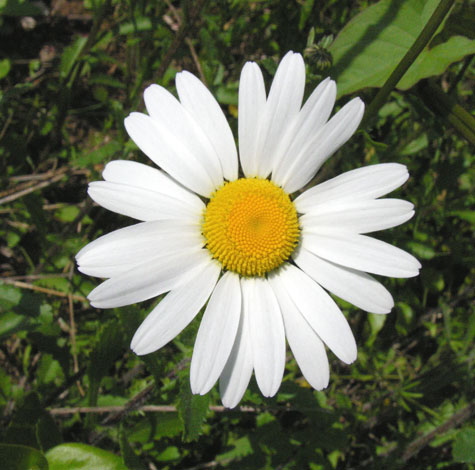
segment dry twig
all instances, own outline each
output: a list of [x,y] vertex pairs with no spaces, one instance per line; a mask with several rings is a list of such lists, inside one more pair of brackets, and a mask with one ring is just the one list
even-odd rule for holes
[[421,450],[426,446],[438,435],[444,434],[444,433],[453,428],[458,426],[467,420],[471,418],[475,411],[475,401],[473,401],[463,409],[456,413],[449,419],[441,425],[437,427],[432,431],[420,437],[409,444],[406,448],[402,456],[403,461],[407,461],[414,457]]
[[10,278],[6,278],[1,280],[3,283],[15,286],[20,288],[27,289],[59,297],[67,297],[71,296],[71,300],[84,302],[88,300],[84,297],[79,295],[74,295],[64,292],[53,289],[46,288],[28,283],[23,282],[14,280]]
[[[109,406],[87,407],[75,407],[53,408],[49,410],[50,414],[54,416],[68,416],[76,413],[85,414],[93,414],[116,413],[125,412],[127,405],[123,406]],[[135,408],[135,411],[155,413],[177,412],[176,406],[171,405],[146,405]],[[243,412],[251,412],[251,413],[259,411],[257,408],[246,406],[241,406],[231,410],[222,406],[210,406],[209,409],[216,412],[236,411]]]

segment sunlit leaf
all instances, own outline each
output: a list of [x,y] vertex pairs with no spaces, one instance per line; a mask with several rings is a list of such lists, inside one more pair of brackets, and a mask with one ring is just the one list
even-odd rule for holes
[[[438,4],[439,0],[409,0],[402,2],[395,2],[391,0],[381,0],[354,17],[339,34],[329,49],[333,57],[334,65],[330,74],[337,81],[339,97],[369,87],[381,87],[391,73],[413,44]],[[397,86],[401,89],[409,88],[422,79],[442,73],[451,63],[461,60],[464,56],[475,53],[475,42],[463,36],[453,36],[446,42],[424,50],[412,65]]]
[[107,470],[128,470],[120,457],[112,453],[99,448],[84,444],[74,443],[65,443],[51,449],[45,454],[49,465],[49,470],[90,470],[94,469]]
[[471,463],[475,463],[475,428],[467,428],[460,430],[455,439],[453,446],[453,454],[454,460],[458,462]]

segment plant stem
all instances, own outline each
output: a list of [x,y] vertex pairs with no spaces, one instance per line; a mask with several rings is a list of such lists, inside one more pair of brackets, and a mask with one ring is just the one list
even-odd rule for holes
[[475,118],[461,106],[451,97],[445,93],[433,81],[429,80],[420,82],[417,88],[418,93],[425,105],[437,115],[443,116],[457,131],[462,136],[466,138],[470,143],[475,144]]
[[373,100],[368,107],[364,117],[360,126],[363,128],[367,126],[370,120],[379,110],[386,101],[390,93],[394,88],[428,43],[439,26],[455,2],[455,0],[441,0],[439,4],[435,10],[427,23],[411,47],[404,56],[384,84],[380,89]]

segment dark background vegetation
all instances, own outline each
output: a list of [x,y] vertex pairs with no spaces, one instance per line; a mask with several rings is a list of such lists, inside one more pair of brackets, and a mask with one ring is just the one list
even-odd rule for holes
[[[474,468],[473,375],[475,320],[473,313],[473,146],[475,133],[471,111],[473,107],[473,7],[466,1],[457,2],[425,52],[426,61],[410,71],[377,114],[326,165],[317,178],[321,180],[363,165],[392,161],[407,164],[412,178],[395,194],[416,204],[416,216],[405,225],[377,236],[415,254],[423,264],[420,277],[406,280],[384,279],[397,304],[389,316],[370,315],[339,301],[356,335],[359,351],[357,363],[346,367],[330,354],[332,373],[329,388],[319,393],[309,388],[290,354],[281,389],[275,398],[263,400],[253,379],[239,409],[222,410],[216,388],[207,397],[192,397],[189,388],[189,360],[199,321],[195,321],[173,342],[154,354],[139,359],[129,349],[130,338],[154,302],[103,311],[92,308],[84,298],[99,281],[82,275],[75,270],[74,254],[92,239],[133,222],[94,205],[86,196],[87,182],[99,179],[105,163],[115,158],[148,162],[126,135],[122,121],[129,112],[143,109],[142,92],[149,83],[159,83],[174,92],[174,74],[184,68],[198,75],[215,94],[236,130],[238,78],[245,60],[258,61],[269,85],[280,58],[290,49],[304,54],[308,68],[307,93],[328,74],[337,80],[340,92],[338,107],[357,94],[368,104],[431,15],[438,1],[293,0],[247,1],[46,0],[37,2],[0,0],[0,280],[0,457],[4,470],[122,469],[457,469]],[[374,70],[380,57],[388,70]],[[399,11],[402,4],[413,12]]]

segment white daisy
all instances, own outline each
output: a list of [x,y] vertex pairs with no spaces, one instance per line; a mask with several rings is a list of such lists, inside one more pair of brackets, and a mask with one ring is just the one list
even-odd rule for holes
[[364,102],[355,97],[328,121],[335,101],[337,85],[328,78],[321,83],[301,108],[305,82],[305,67],[301,55],[289,51],[279,65],[267,98],[261,69],[255,63],[247,62],[242,71],[239,92],[239,160],[233,136],[221,108],[206,87],[193,75],[185,71],[175,77],[179,100],[162,87],[154,84],[145,90],[144,98],[148,114],[132,113],[124,122],[130,137],[161,170],[131,161],[113,161],[105,166],[104,181],[90,183],[89,196],[103,207],[143,222],[107,234],[83,248],[76,256],[81,273],[108,279],[88,294],[91,304],[98,308],[121,307],[169,292],[147,317],[133,337],[131,348],[139,355],[155,352],[179,334],[206,304],[194,347],[190,373],[192,393],[206,394],[219,378],[222,403],[229,408],[239,404],[253,372],[263,396],[274,396],[284,375],[286,338],[306,380],[317,390],[328,386],[329,368],[325,345],[342,361],[349,364],[357,357],[356,343],[346,319],[326,290],[368,312],[388,313],[395,303],[387,289],[367,273],[397,277],[416,277],[421,264],[409,253],[363,234],[400,225],[414,215],[412,203],[396,199],[378,199],[402,185],[409,177],[405,166],[393,163],[380,164],[353,170],[309,189],[292,199],[291,195],[307,185],[327,158],[349,139],[358,127],[364,112]]

